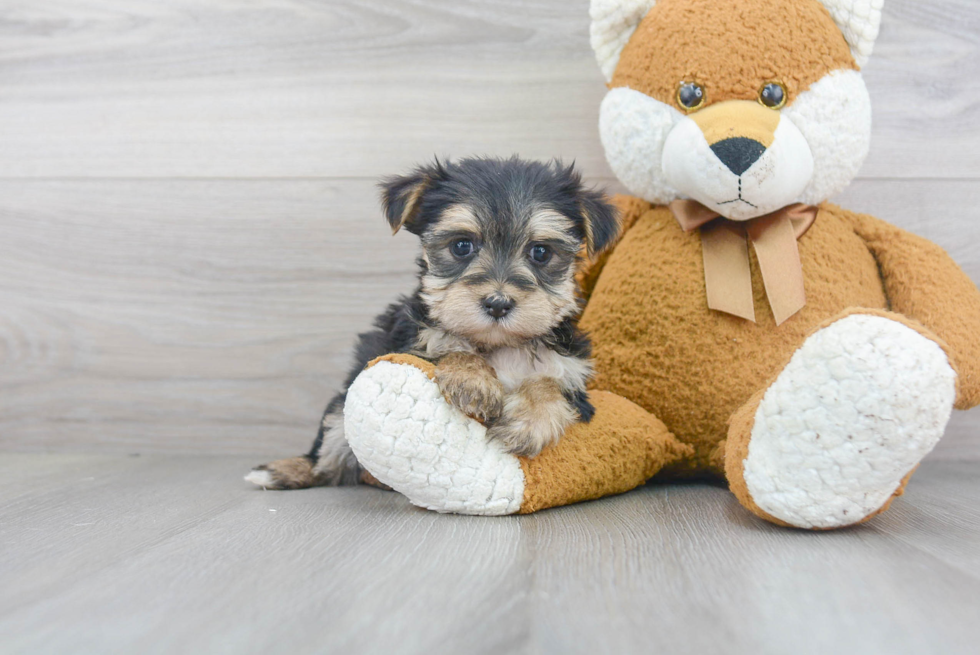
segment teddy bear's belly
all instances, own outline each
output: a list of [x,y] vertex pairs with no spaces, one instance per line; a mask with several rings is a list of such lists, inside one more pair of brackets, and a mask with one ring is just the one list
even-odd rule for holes
[[691,471],[711,469],[711,453],[726,436],[728,418],[743,402],[773,379],[808,335],[824,321],[851,307],[886,308],[886,302],[876,262],[861,239],[850,229],[845,213],[835,208],[823,209],[813,227],[799,241],[806,285],[807,307],[777,329],[768,303],[754,254],[752,260],[756,323],[707,309],[699,234],[683,234],[666,208],[655,208],[640,218],[615,249],[598,280],[581,322],[593,339],[596,374],[592,387],[621,394],[656,415],[679,439],[694,446],[697,453]]

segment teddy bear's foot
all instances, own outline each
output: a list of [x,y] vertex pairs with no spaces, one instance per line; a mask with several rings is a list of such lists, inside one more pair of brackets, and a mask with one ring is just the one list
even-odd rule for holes
[[642,484],[665,466],[692,454],[692,448],[678,442],[660,421],[636,405],[612,393],[595,391],[589,393],[596,411],[591,423],[573,425],[559,441],[531,460],[509,454],[499,440],[488,440],[485,427],[449,404],[438,388],[433,364],[405,355],[389,355],[371,364],[349,387],[345,408],[345,434],[360,464],[382,483],[405,495],[412,503],[435,511],[482,515],[525,513],[623,492]]
[[772,522],[801,528],[830,529],[859,523],[885,510],[894,496],[900,495],[911,472],[940,440],[950,416],[956,396],[956,376],[941,346],[916,329],[884,315],[850,314],[811,335],[773,384],[744,405],[733,417],[726,447],[726,473],[733,491],[747,508]]
[[345,408],[345,434],[360,464],[378,480],[406,496],[414,504],[434,511],[481,515],[502,515],[518,513],[523,502],[525,480],[519,458],[506,452],[501,443],[486,439],[486,427],[449,405],[434,381],[434,366],[420,359],[403,356],[391,356],[375,363],[358,376],[347,392]]

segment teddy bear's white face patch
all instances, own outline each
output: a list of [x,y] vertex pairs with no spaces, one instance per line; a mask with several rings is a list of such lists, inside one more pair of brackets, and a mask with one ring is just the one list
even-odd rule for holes
[[870,98],[860,74],[855,71],[835,71],[798,96],[793,104],[782,110],[771,140],[760,155],[746,168],[724,162],[715,143],[711,143],[692,115],[685,116],[672,107],[629,88],[615,88],[606,95],[600,110],[600,134],[610,167],[631,192],[655,204],[665,204],[680,198],[692,198],[734,220],[749,220],[797,202],[817,204],[839,192],[853,180],[869,151],[871,124]]
[[663,152],[663,170],[667,181],[685,196],[696,200],[731,220],[746,220],[767,214],[794,203],[809,183],[813,173],[813,159],[805,138],[791,122],[780,119],[774,132],[772,144],[766,148],[754,141],[743,139],[745,143],[756,144],[761,155],[753,161],[755,153],[746,160],[738,155],[733,161],[716,151],[718,144],[709,144],[701,128],[690,117],[685,117],[668,135]]
[[872,113],[870,96],[861,74],[852,70],[834,72],[826,76],[797,97],[793,104],[782,111],[783,119],[791,121],[800,131],[808,143],[814,160],[814,175],[798,200],[808,204],[818,204],[842,191],[856,176],[869,153],[872,124]]
[[678,192],[666,182],[663,170],[663,149],[667,137],[676,124],[684,118],[679,111],[642,93],[623,87],[610,90],[600,106],[600,136],[609,164],[619,180],[634,194],[656,204],[665,204],[678,198]]

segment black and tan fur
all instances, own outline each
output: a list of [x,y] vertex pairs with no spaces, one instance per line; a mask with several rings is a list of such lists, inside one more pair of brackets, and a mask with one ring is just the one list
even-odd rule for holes
[[409,175],[382,182],[382,198],[386,217],[394,233],[403,229],[419,236],[422,244],[419,285],[415,293],[394,304],[375,320],[375,329],[359,336],[354,365],[341,392],[328,403],[316,441],[307,455],[259,466],[245,478],[267,488],[298,488],[374,481],[358,464],[344,437],[343,412],[346,390],[369,361],[387,353],[409,353],[436,362],[436,381],[451,404],[488,426],[488,438],[500,440],[510,452],[531,457],[556,440],[574,421],[589,421],[594,413],[585,389],[592,373],[590,340],[576,327],[581,308],[575,274],[580,256],[598,254],[613,240],[618,229],[615,213],[598,192],[585,188],[574,167],[509,159],[469,159],[420,167]]

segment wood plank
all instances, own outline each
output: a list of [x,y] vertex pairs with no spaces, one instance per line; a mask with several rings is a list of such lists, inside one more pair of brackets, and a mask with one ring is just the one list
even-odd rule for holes
[[[980,606],[980,571],[974,566],[953,566],[907,543],[901,530],[885,535],[868,526],[832,533],[814,533],[781,529],[748,515],[725,489],[693,485],[650,487],[614,500],[541,514],[537,519],[535,536],[539,543],[534,571],[535,591],[549,604],[539,626],[546,652],[668,652],[871,653],[972,652],[978,631],[974,618]],[[965,529],[941,533],[952,543],[948,550],[970,548],[980,535],[975,517],[958,513]],[[941,483],[950,494],[975,485],[976,463],[970,475]],[[920,475],[937,480],[945,471],[924,464]],[[915,480],[903,505],[916,504]]]
[[977,528],[980,523],[980,486],[977,482],[978,466],[977,461],[931,462],[923,470],[926,475],[915,475],[908,489],[907,496],[871,525],[875,530],[900,540],[975,578],[980,570],[980,549],[976,548]]
[[74,455],[35,456],[5,453],[1,467],[5,486],[0,491],[0,523],[4,524],[0,544],[5,557],[2,567],[4,585],[17,592],[0,595],[0,616],[7,616],[24,606],[48,597],[55,590],[78,584],[84,586],[84,580],[95,573],[179,535],[198,522],[204,522],[245,500],[240,485],[229,485],[228,474],[221,475],[220,462],[190,458],[164,460],[141,457]]
[[[116,452],[203,452],[253,455],[257,460],[305,451],[312,439],[322,407],[346,373],[353,339],[389,301],[412,288],[416,243],[409,234],[390,238],[379,212],[371,180],[225,181],[28,181],[0,181],[0,363],[0,449]],[[945,245],[975,281],[980,281],[980,224],[969,219],[979,202],[976,183],[949,181],[861,181],[840,199],[847,207],[875,213]],[[936,456],[980,456],[980,413],[959,414]]]
[[[483,153],[575,158],[591,176],[610,176],[597,135],[598,106],[605,90],[588,45],[588,0],[507,2],[416,0],[210,2],[137,0],[88,0],[40,3],[16,0],[4,4],[8,19],[0,23],[0,144],[0,177],[213,177],[378,176],[432,155]],[[980,48],[980,7],[971,0],[889,0],[878,50],[865,72],[877,111],[872,155],[862,174],[867,178],[976,178],[980,162]]]
[[0,409],[4,446],[39,449],[101,444],[121,453],[144,449],[264,452],[305,450],[312,440],[322,408],[348,369],[353,338],[391,301],[414,286],[415,240],[405,233],[393,239],[379,212],[373,182],[255,182],[174,182],[0,183],[0,219],[5,237],[0,243],[0,356],[4,363]]
[[[488,653],[508,652],[526,636],[532,613],[525,611],[528,553],[522,546],[520,524],[516,521],[444,516],[415,509],[400,495],[365,487],[280,493],[257,490],[240,479],[248,463],[240,458],[156,458],[135,461],[131,472],[98,487],[58,494],[39,487],[32,503],[0,510],[4,539],[3,582],[0,588],[0,650],[11,652],[257,653],[262,652],[437,652],[453,644],[465,652]],[[24,469],[38,456],[21,456]]]
[[[867,525],[828,534],[780,529],[753,518],[722,488],[703,485],[652,485],[618,497],[523,517],[484,518],[438,515],[413,508],[399,495],[366,488],[268,492],[248,488],[238,477],[246,461],[240,458],[158,456],[123,458],[23,455],[1,460],[0,471],[19,491],[12,506],[9,488],[0,490],[0,650],[6,653],[476,652],[583,653],[709,652],[744,653],[972,653],[980,633],[980,565],[975,546],[980,537],[978,463],[926,463],[893,510]],[[68,480],[81,466],[98,481],[87,486]],[[28,475],[43,467],[51,473],[46,481]]]

